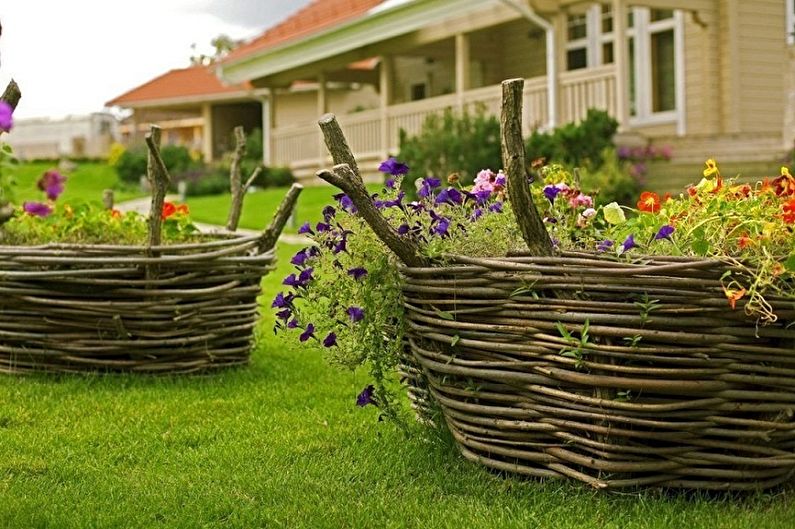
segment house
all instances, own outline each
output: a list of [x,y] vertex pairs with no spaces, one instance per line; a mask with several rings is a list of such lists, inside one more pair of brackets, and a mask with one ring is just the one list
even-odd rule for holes
[[61,119],[40,118],[20,119],[15,121],[15,126],[6,138],[6,142],[13,148],[16,156],[22,160],[70,158],[102,158],[107,156],[111,145],[118,135],[118,123],[115,117],[108,113],[94,113],[86,115],[67,116]]
[[212,68],[200,67],[172,71],[109,102],[135,110],[134,122],[123,129],[126,135],[140,134],[153,120],[165,128],[167,140],[202,146],[205,159],[213,159],[229,147],[232,126],[263,127],[265,163],[290,166],[298,177],[307,179],[328,162],[316,120],[327,111],[336,113],[364,170],[374,171],[379,160],[397,151],[400,128],[415,134],[429,114],[483,104],[489,112],[499,113],[501,79],[525,78],[525,133],[582,119],[589,107],[605,109],[619,121],[624,139],[670,146],[676,162],[702,162],[705,155],[728,161],[778,161],[792,148],[795,131],[795,0],[612,0],[599,2],[578,0],[314,0],[282,22],[234,50]]
[[[308,176],[327,161],[315,119],[325,111],[335,112],[363,166],[373,168],[378,160],[397,150],[398,130],[418,131],[426,115],[448,108],[460,109],[480,102],[491,112],[498,112],[502,78],[525,77],[525,130],[551,127],[581,119],[590,107],[605,109],[619,121],[622,132],[644,141],[670,145],[677,161],[702,161],[707,153],[723,160],[778,160],[791,148],[795,134],[795,54],[793,50],[795,7],[792,0],[615,0],[599,2],[576,0],[315,0],[287,20],[231,52],[217,67],[218,76],[226,83],[248,83],[261,93],[267,162],[291,167],[300,175]],[[378,98],[375,106],[368,97],[360,109],[341,106],[330,97],[329,84],[343,80],[370,88]],[[317,83],[313,95],[305,94],[303,108],[287,104],[283,90],[299,81]],[[374,71],[352,72],[347,66],[362,60],[375,61]]]

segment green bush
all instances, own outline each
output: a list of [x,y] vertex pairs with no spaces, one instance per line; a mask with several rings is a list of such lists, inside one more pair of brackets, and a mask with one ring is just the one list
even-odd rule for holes
[[588,167],[593,170],[599,169],[605,162],[604,154],[606,149],[615,147],[613,139],[619,124],[605,111],[589,108],[586,118],[578,124],[571,123],[560,127],[549,133],[534,132],[526,142],[526,150],[528,159],[545,158],[548,163],[560,163],[567,166],[576,167]]
[[140,177],[146,175],[147,165],[147,153],[144,147],[141,146],[137,147],[131,147],[122,153],[115,166],[117,172],[120,180],[124,183],[137,185],[140,181]]
[[263,170],[264,177],[262,177],[264,181],[263,187],[286,187],[291,185],[295,182],[295,178],[291,170],[286,167],[270,167]]
[[[143,146],[136,146],[128,149],[121,154],[115,165],[118,175],[121,181],[128,184],[138,184],[141,176],[146,175],[148,154],[147,149]],[[200,162],[194,161],[191,157],[190,152],[186,147],[173,145],[162,146],[161,153],[163,161],[171,176],[178,180],[177,176],[189,170],[200,166]]]
[[399,160],[411,168],[411,178],[406,179],[405,186],[407,190],[414,192],[413,180],[420,177],[432,176],[443,179],[452,173],[459,173],[463,184],[471,183],[478,172],[483,169],[490,168],[496,171],[501,166],[500,127],[499,121],[496,117],[487,115],[483,106],[478,106],[473,114],[466,111],[459,114],[448,108],[442,115],[435,114],[427,117],[419,134],[410,138],[401,128]]
[[578,173],[580,178],[581,188],[592,194],[597,201],[602,204],[607,204],[611,202],[615,202],[633,207],[640,192],[640,183],[632,174],[628,162],[620,160],[613,148],[607,148],[600,155],[603,164],[597,169],[592,169],[585,166],[579,169]]

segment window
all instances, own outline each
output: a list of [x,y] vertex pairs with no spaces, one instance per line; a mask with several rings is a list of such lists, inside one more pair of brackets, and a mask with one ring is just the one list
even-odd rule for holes
[[411,101],[416,101],[424,99],[427,97],[426,94],[427,92],[425,83],[415,84],[411,85]]
[[786,36],[788,44],[792,45],[795,44],[795,0],[786,0]]
[[583,12],[569,14],[567,18],[567,43],[566,48],[567,70],[575,70],[612,63],[614,59],[613,42],[613,23],[611,6],[596,4],[590,6]]
[[630,115],[636,123],[662,123],[677,120],[682,106],[681,101],[683,88],[679,83],[683,68],[682,19],[680,14],[671,10],[640,8],[632,8],[632,27],[628,28],[630,73]]
[[[636,123],[663,123],[681,119],[683,91],[683,46],[683,19],[681,13],[668,9],[630,8],[627,13],[627,35],[628,43],[630,115]],[[579,8],[580,12],[569,12],[567,19],[567,42],[566,47],[567,71],[613,64],[615,60],[615,44],[613,12],[610,5],[592,4]],[[795,0],[787,0],[791,8]],[[790,9],[790,13],[795,18],[795,10]]]

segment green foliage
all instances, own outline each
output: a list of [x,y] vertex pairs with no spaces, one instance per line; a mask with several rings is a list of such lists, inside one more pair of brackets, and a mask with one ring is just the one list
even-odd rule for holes
[[18,166],[12,150],[8,144],[1,143],[0,146],[0,207],[14,200],[14,177],[13,179],[14,169]]
[[144,147],[139,146],[130,148],[121,153],[118,157],[115,167],[121,181],[130,185],[138,185],[141,177],[146,175],[147,167],[147,153]]
[[560,127],[549,133],[534,132],[526,142],[526,151],[529,159],[545,158],[548,162],[561,163],[570,167],[587,167],[595,170],[600,168],[605,161],[604,154],[606,149],[615,147],[613,138],[618,128],[618,123],[603,110],[589,109],[585,119],[578,124],[570,123]]
[[[434,114],[427,117],[419,134],[411,137],[403,130],[400,131],[400,151],[398,157],[412,169],[413,178],[431,176],[443,179],[453,173],[459,173],[464,184],[470,183],[481,169],[490,168],[496,171],[501,165],[500,136],[500,126],[497,118],[486,114],[485,108],[479,105],[473,113],[465,111],[459,115],[451,109],[446,109],[442,115]],[[405,181],[406,191],[414,193],[413,179]]]
[[607,147],[600,155],[602,162],[598,168],[592,168],[588,165],[581,167],[578,172],[582,188],[586,190],[591,190],[591,195],[599,202],[604,204],[614,202],[625,205],[634,205],[640,191],[639,180],[631,175],[629,163],[619,160],[613,147]]

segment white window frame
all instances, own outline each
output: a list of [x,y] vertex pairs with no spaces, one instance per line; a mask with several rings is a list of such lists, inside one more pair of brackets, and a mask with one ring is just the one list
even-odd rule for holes
[[[684,99],[685,91],[684,78],[685,68],[683,18],[681,11],[674,11],[673,18],[660,21],[650,21],[650,8],[633,8],[633,27],[628,29],[627,38],[633,39],[635,60],[629,67],[634,69],[635,87],[635,115],[630,116],[629,123],[635,126],[677,123],[677,133],[684,134]],[[652,112],[651,36],[655,33],[669,30],[674,30],[675,110]]]
[[[572,41],[566,40],[566,52],[578,49],[586,49],[586,65],[583,69],[596,67],[603,64],[602,49],[603,44],[613,42],[614,32],[606,33],[602,32],[602,5],[597,3],[588,7],[585,13],[576,13],[575,16],[580,16],[585,15],[586,31],[586,36]],[[568,69],[568,62],[566,65],[566,71],[576,71]]]
[[788,45],[795,45],[795,0],[786,0],[786,14],[785,18],[786,24],[785,33]]

